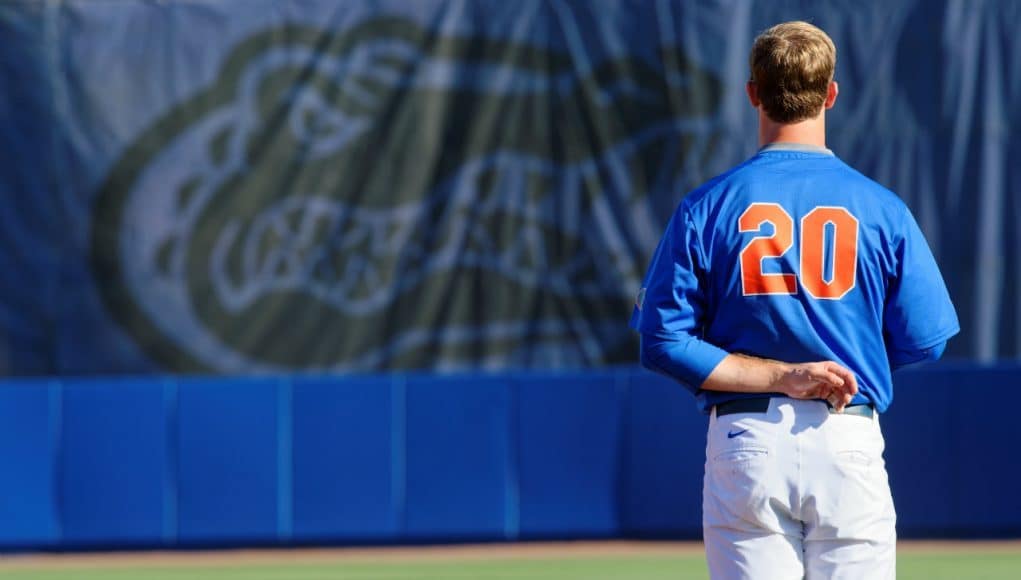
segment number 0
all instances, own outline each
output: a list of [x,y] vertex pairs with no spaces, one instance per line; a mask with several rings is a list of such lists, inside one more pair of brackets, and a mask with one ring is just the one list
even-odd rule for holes
[[[844,207],[819,206],[801,218],[800,269],[801,286],[815,299],[839,300],[855,287],[858,246],[858,220]],[[794,274],[768,274],[762,272],[762,261],[767,258],[779,258],[793,247],[794,223],[790,215],[776,203],[752,203],[738,220],[739,232],[758,232],[766,222],[773,224],[773,235],[760,235],[753,238],[741,251],[739,256],[741,271],[742,291],[745,296],[758,295],[790,295],[796,293],[798,277]],[[832,247],[827,253],[827,225],[832,228]],[[826,280],[826,260],[832,256],[832,275]]]

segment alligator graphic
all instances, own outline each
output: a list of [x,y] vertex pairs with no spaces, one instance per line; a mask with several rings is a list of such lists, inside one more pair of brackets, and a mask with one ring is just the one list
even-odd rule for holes
[[[249,37],[232,50],[214,83],[164,114],[128,147],[97,195],[92,224],[92,265],[107,308],[138,344],[165,369],[183,372],[258,372],[590,366],[630,359],[632,339],[625,323],[649,253],[677,200],[717,146],[712,121],[722,91],[718,78],[690,62],[677,47],[663,48],[660,67],[633,56],[591,64],[584,57],[523,44],[469,36],[444,35],[403,19],[385,18],[338,31],[299,26],[272,28]],[[649,192],[653,189],[678,192],[658,207]]]

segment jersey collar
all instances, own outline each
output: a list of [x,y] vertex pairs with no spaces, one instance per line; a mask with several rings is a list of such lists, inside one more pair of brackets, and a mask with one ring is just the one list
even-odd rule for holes
[[786,142],[774,142],[766,145],[759,150],[759,153],[775,151],[809,153],[822,154],[831,156],[835,155],[830,149],[810,144]]

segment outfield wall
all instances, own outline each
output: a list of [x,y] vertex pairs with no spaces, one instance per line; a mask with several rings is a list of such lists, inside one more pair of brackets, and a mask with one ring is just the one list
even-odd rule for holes
[[[184,378],[9,380],[0,383],[0,542],[4,549],[386,543],[508,540],[547,538],[656,537],[698,538],[705,420],[680,387],[636,369],[609,372],[435,377],[424,375],[218,379]],[[944,366],[899,374],[897,400],[884,422],[890,473],[903,537],[1021,536],[1021,503],[1006,500],[1021,473],[1016,457],[1018,438],[1012,406],[1003,401],[1003,393],[1021,386],[1021,367],[988,368]]]

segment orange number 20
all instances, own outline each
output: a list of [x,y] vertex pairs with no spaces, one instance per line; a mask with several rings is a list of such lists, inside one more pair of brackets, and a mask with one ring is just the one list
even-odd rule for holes
[[[858,245],[858,220],[844,207],[819,206],[801,218],[800,271],[801,286],[814,298],[835,300],[843,297],[855,286]],[[773,235],[757,235],[739,252],[743,295],[791,295],[797,292],[797,275],[788,273],[774,274],[762,273],[762,261],[766,258],[779,258],[793,247],[794,220],[778,203],[752,203],[738,220],[739,232],[760,232],[765,223],[773,224]],[[832,227],[832,275],[826,280],[826,249],[827,226]]]

